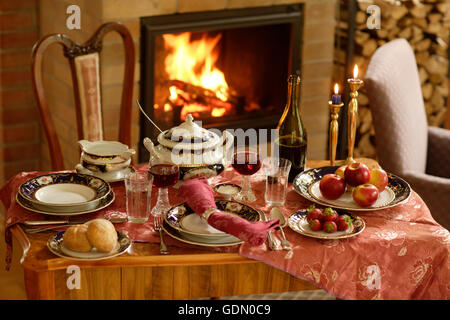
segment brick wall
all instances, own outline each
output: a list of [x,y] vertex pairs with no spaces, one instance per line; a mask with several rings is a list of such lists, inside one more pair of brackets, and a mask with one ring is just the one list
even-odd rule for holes
[[[302,114],[309,138],[308,159],[322,159],[327,157],[327,136],[329,120],[328,102],[331,85],[335,19],[335,0],[140,0],[19,0],[1,0],[0,9],[2,41],[4,37],[16,37],[12,48],[4,47],[3,41],[1,47],[2,62],[1,71],[1,85],[2,98],[9,104],[2,104],[3,120],[7,114],[9,121],[2,120],[2,146],[0,152],[2,171],[6,177],[22,170],[49,170],[50,160],[45,136],[39,126],[38,116],[29,81],[29,68],[31,45],[38,39],[37,30],[39,25],[39,37],[52,33],[64,33],[80,44],[86,41],[101,24],[110,21],[120,21],[128,27],[133,37],[136,51],[136,59],[134,99],[138,98],[139,91],[140,17],[187,12],[217,10],[298,3],[305,3],[302,73],[303,78],[302,101]],[[65,157],[65,166],[71,169],[78,163],[79,157],[72,85],[68,63],[62,54],[60,46],[55,45],[47,50],[44,62],[44,84]],[[120,101],[123,71],[123,53],[120,36],[110,33],[104,39],[101,57],[102,101],[105,117],[105,139],[116,140],[118,129],[118,113]],[[67,30],[66,25],[66,7],[72,4],[80,5],[81,11],[81,30]],[[139,117],[138,108],[134,104],[132,134],[132,147],[136,148],[141,141],[139,134]],[[24,112],[15,112],[16,107]],[[18,15],[9,17],[9,13]],[[9,66],[3,67],[6,62]],[[8,30],[4,31],[6,25]]]
[[31,87],[30,74],[30,54],[32,46],[39,37],[37,7],[38,9],[38,0],[0,0],[0,128],[1,132],[0,147],[0,182],[4,181],[16,173],[24,170],[28,171],[38,169],[40,156],[39,148],[40,144],[38,114]]

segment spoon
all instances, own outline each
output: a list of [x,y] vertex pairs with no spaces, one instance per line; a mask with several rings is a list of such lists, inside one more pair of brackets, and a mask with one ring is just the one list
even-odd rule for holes
[[139,100],[136,100],[137,103],[140,110],[147,119],[162,133],[163,132],[152,120],[145,112],[139,102]]
[[286,238],[284,233],[283,228],[287,223],[287,222],[284,215],[281,211],[281,210],[276,207],[273,207],[270,212],[269,215],[271,219],[279,219],[280,222],[279,227],[282,237],[281,245],[284,250],[292,250],[291,246],[289,242]]

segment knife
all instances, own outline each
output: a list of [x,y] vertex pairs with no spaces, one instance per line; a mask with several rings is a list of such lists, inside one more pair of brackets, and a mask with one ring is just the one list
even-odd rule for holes
[[[276,250],[277,248],[277,246],[271,231],[270,229],[268,232],[268,244],[270,249],[272,250]],[[264,213],[265,212],[260,211],[259,212],[261,217],[263,221],[269,221]]]
[[45,220],[43,221],[27,221],[23,222],[24,225],[29,226],[35,226],[52,225],[71,224],[82,224],[88,221],[89,220]]

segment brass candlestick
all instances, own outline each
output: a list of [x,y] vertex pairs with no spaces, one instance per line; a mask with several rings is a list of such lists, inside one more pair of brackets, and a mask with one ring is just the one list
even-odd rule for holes
[[344,104],[343,103],[337,104],[333,104],[333,102],[329,101],[331,121],[330,120],[329,135],[329,151],[330,165],[333,166],[335,165],[336,150],[338,138],[338,122],[339,112],[342,107]]
[[350,87],[350,95],[351,99],[348,105],[348,156],[345,162],[347,165],[356,161],[353,159],[353,155],[356,133],[356,125],[358,113],[358,99],[357,101],[358,93],[358,89],[363,85],[363,81],[359,79],[347,79]]

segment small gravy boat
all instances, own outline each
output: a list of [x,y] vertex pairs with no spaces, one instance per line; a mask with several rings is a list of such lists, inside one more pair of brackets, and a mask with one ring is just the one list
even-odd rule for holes
[[97,141],[93,142],[85,140],[78,141],[82,151],[80,162],[83,167],[93,172],[108,172],[120,170],[127,168],[131,163],[131,156],[135,154],[135,150],[131,149],[126,145],[116,141]]

